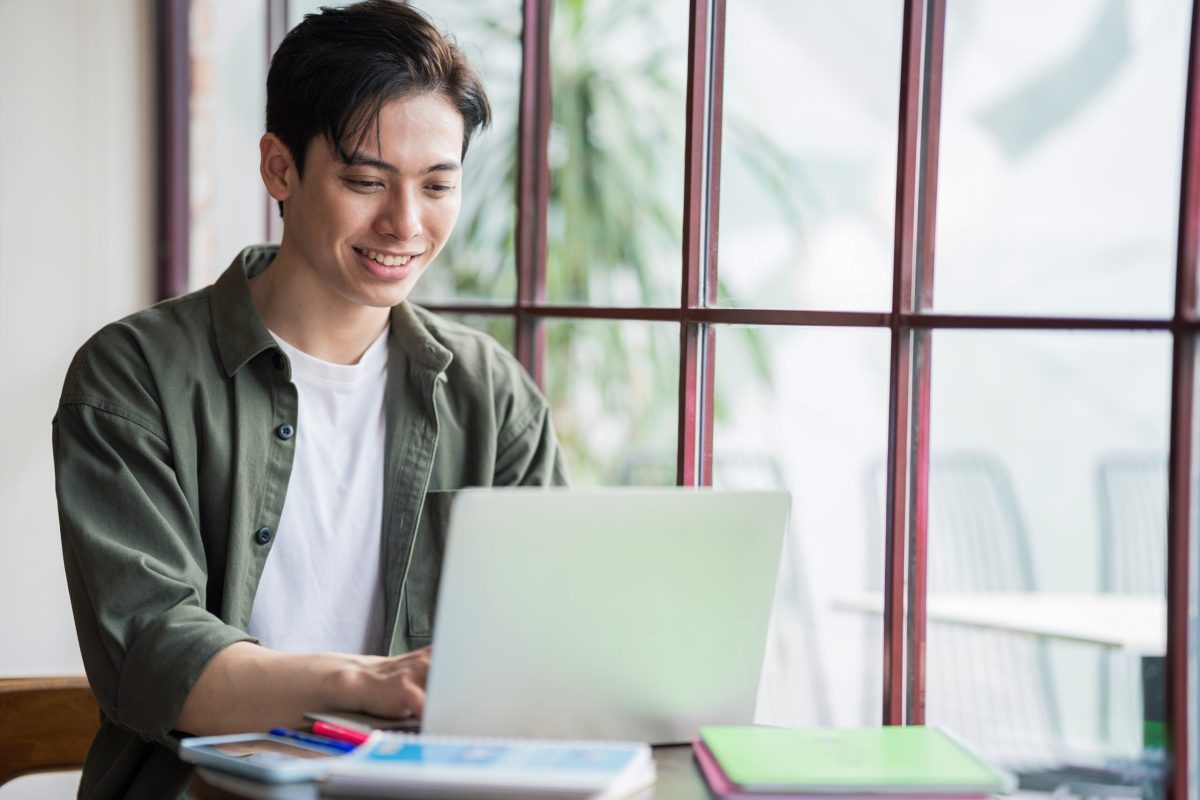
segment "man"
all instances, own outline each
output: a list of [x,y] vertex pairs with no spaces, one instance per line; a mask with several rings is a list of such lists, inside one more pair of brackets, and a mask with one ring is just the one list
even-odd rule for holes
[[81,348],[69,370],[52,430],[65,565],[85,668],[102,710],[101,728],[88,755],[79,794],[85,797],[167,797],[181,793],[188,773],[169,748],[173,730],[205,735],[299,724],[305,711],[342,709],[394,716],[421,714],[448,505],[453,490],[466,486],[564,483],[567,478],[544,400],[516,362],[492,340],[405,302],[414,285],[445,245],[460,209],[462,161],[471,137],[490,117],[483,87],[462,54],[419,13],[398,3],[374,0],[309,16],[289,34],[272,60],[260,167],[265,186],[283,210],[284,232],[280,247],[248,247],[212,287],[155,306],[104,328]]

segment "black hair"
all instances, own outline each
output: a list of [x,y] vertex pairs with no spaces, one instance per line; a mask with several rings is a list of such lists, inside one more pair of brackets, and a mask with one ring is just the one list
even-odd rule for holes
[[481,81],[453,39],[443,35],[421,11],[393,0],[368,0],[340,8],[322,7],[319,13],[309,14],[287,34],[272,59],[267,80],[266,131],[276,134],[289,150],[298,172],[302,177],[307,147],[316,136],[326,138],[339,158],[347,162],[372,129],[378,134],[378,117],[383,106],[390,101],[423,94],[435,94],[447,98],[463,116],[464,128],[462,151],[464,158],[473,133],[489,124],[492,113]]

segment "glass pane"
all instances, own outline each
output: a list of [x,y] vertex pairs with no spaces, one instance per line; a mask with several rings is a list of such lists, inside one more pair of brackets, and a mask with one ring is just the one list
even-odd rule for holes
[[483,299],[512,302],[516,295],[515,240],[516,209],[515,196],[518,143],[518,122],[521,64],[522,0],[475,0],[467,4],[457,0],[428,0],[420,5],[442,30],[453,36],[485,84],[493,116],[492,125],[474,135],[463,165],[463,205],[456,229],[439,258],[439,268],[427,272],[413,295],[427,302],[470,299]]
[[720,305],[878,311],[890,307],[902,3],[886,0],[859,0],[853,3],[806,0],[742,0],[728,5],[725,51],[724,115],[721,167],[719,301]]
[[479,314],[466,314],[437,312],[439,316],[458,322],[485,333],[494,339],[506,349],[515,353],[515,324],[512,317],[503,315]]
[[545,383],[556,430],[565,450],[574,485],[673,485],[676,477],[677,405],[679,354],[679,331],[673,324],[579,320],[546,320]]
[[[433,268],[423,276],[412,297],[419,302],[432,303],[459,300],[489,300],[512,302],[516,294],[515,245],[515,188],[521,60],[522,0],[476,0],[468,4],[455,0],[428,0],[414,5],[424,11],[441,31],[453,37],[484,82],[493,116],[492,125],[474,135],[463,164],[462,209],[455,230]],[[323,0],[290,0],[289,21],[292,26],[324,6],[342,6],[348,3]]]
[[267,215],[274,212],[259,174],[259,143],[266,100],[266,10],[264,2],[229,3],[212,0],[194,0],[189,7],[189,46],[192,70],[189,128],[190,156],[189,284],[192,289],[211,284],[245,245],[267,241]]
[[1165,525],[1171,348],[1170,335],[1138,333],[1036,333],[947,331],[934,333],[932,352],[932,408],[928,543],[927,720],[946,725],[1020,775],[1025,789],[1076,793],[1083,782],[1116,785],[1138,793],[1162,778],[1162,657],[1165,651]]
[[1190,2],[1180,0],[1140,3],[1127,0],[1071,0],[1046,4],[1038,0],[954,0],[948,4],[939,169],[935,305],[942,312],[1148,316],[1170,315],[1172,308]]
[[869,554],[881,550],[882,508],[866,495],[867,480],[884,456],[887,436],[889,332],[881,329],[802,329],[722,327],[717,329],[716,394],[713,464],[714,486],[732,488],[787,488],[792,494],[791,522],[784,551],[757,713],[758,722],[792,726],[878,724],[881,719],[881,681],[878,670],[882,652],[882,635],[877,616],[848,613],[837,605],[843,596],[869,587]]
[[606,305],[676,305],[680,294],[686,64],[689,13],[687,0],[573,0],[554,4],[551,39],[553,113],[548,155],[551,171],[549,207],[547,296],[552,301]]

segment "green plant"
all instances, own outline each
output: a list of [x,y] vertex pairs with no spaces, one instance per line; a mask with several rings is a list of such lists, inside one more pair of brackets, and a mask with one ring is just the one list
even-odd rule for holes
[[[547,295],[550,301],[620,306],[675,305],[679,298],[682,233],[687,7],[681,0],[669,4],[652,0],[560,0],[554,4],[551,41],[553,115],[549,153],[551,172],[547,238]],[[672,324],[554,319],[545,322],[547,341],[546,390],[576,480],[581,483],[673,482],[678,378],[678,327]],[[445,257],[454,267],[451,285],[440,290],[455,297],[507,300],[515,294],[514,232],[517,138],[514,112],[476,145],[469,157],[470,180],[460,228]],[[786,203],[786,190],[768,177],[787,173],[780,154],[745,121],[735,121],[743,141],[754,141],[768,196]],[[496,14],[482,13],[478,25],[495,47],[520,48],[520,31]],[[767,359],[752,330],[747,341],[760,378],[768,381]],[[515,97],[494,97],[493,105],[515,103]]]

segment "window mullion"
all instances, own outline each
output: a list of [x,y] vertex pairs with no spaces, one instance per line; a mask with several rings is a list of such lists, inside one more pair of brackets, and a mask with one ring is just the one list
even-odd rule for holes
[[544,388],[544,363],[545,337],[540,318],[522,312],[524,308],[542,303],[545,298],[547,247],[546,224],[549,194],[548,140],[552,110],[550,63],[550,30],[551,0],[525,0],[522,39],[522,65],[518,140],[516,261],[517,269],[517,307],[514,336],[518,358],[538,384]]
[[186,293],[189,283],[189,229],[190,185],[189,132],[190,76],[189,3],[185,0],[164,0],[158,7],[160,81],[158,103],[158,176],[159,187],[156,285],[158,300]]
[[[911,341],[913,350],[911,433],[909,563],[907,678],[907,724],[920,725],[925,724],[926,668],[925,658],[928,544],[932,331],[913,330]],[[931,308],[933,304],[935,253],[936,209],[942,75],[946,5],[945,0],[928,0],[926,11],[921,96],[916,216],[914,222],[915,242],[910,306],[916,313]]]
[[929,435],[930,333],[913,329],[909,315],[932,303],[933,247],[941,57],[945,7],[944,0],[906,0],[904,10],[898,136],[891,332],[889,398],[889,427],[885,538],[883,677],[883,722],[890,725],[923,721],[927,496]]
[[[290,0],[266,0],[265,10],[266,16],[266,67],[269,72],[270,61],[289,30],[290,14]],[[278,242],[282,241],[283,222],[277,203],[269,194],[264,193],[265,213],[263,242]]]
[[912,331],[901,324],[901,313],[911,307],[912,257],[916,191],[916,162],[918,123],[921,35],[925,0],[905,0],[904,9],[898,134],[897,185],[895,215],[892,312],[889,323],[891,328],[887,465],[885,516],[883,625],[882,720],[885,725],[903,723],[905,566],[907,545],[905,519],[912,352]]
[[1173,345],[1166,556],[1167,630],[1166,678],[1164,710],[1169,752],[1165,786],[1167,799],[1180,800],[1196,795],[1189,792],[1190,775],[1196,769],[1196,754],[1190,740],[1197,699],[1188,695],[1189,647],[1189,611],[1193,589],[1190,585],[1192,517],[1192,485],[1194,480],[1195,350],[1196,335],[1188,323],[1196,318],[1197,259],[1200,255],[1200,51],[1200,0],[1194,0],[1192,14],[1182,158]]
[[681,485],[711,485],[712,441],[714,407],[715,331],[712,326],[685,320],[687,310],[712,305],[716,296],[716,269],[725,0],[692,0],[690,9],[685,148],[685,161],[680,342],[680,365],[677,458],[677,482]]

